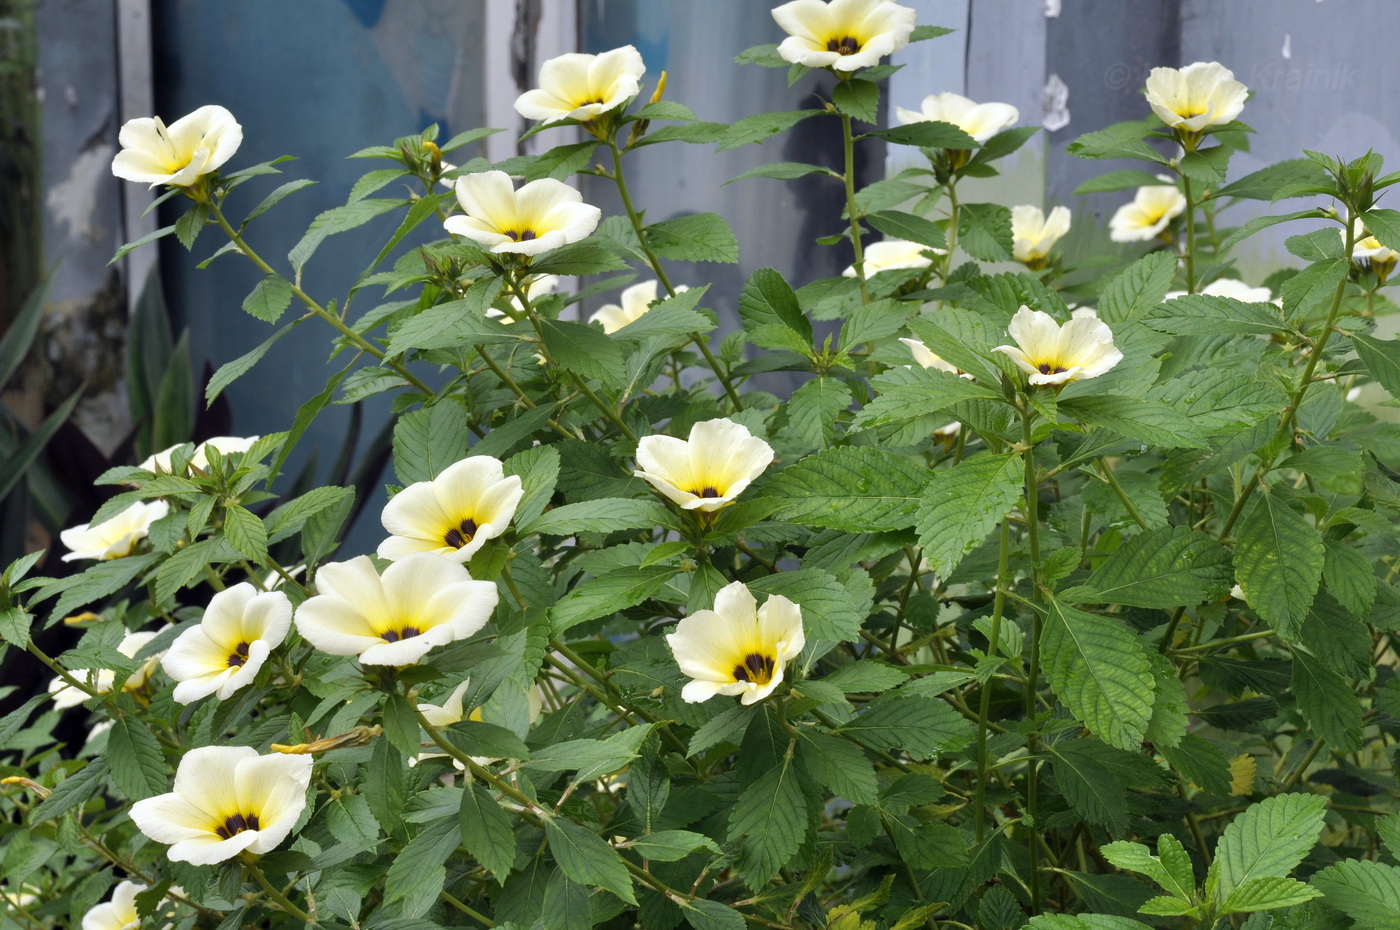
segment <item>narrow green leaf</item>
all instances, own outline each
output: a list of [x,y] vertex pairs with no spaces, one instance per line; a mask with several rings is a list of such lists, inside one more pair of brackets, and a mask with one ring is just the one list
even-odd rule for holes
[[157,739],[147,726],[134,716],[123,715],[116,718],[109,733],[107,750],[105,756],[111,768],[112,777],[118,788],[131,800],[136,801],[169,791],[169,782],[166,772],[164,757]]
[[1292,677],[1292,688],[1303,717],[1318,738],[1325,740],[1333,749],[1342,752],[1355,752],[1361,749],[1363,724],[1362,712],[1353,689],[1343,677],[1300,649],[1293,652]]
[[913,525],[922,494],[929,479],[929,470],[909,460],[873,447],[835,447],[806,457],[779,473],[765,485],[763,499],[780,501],[781,505],[775,515],[784,521],[855,532],[868,532],[906,528]]
[[1265,493],[1238,527],[1234,562],[1236,577],[1248,603],[1285,638],[1294,639],[1299,635],[1309,606],[1317,593],[1325,560],[1324,546],[1318,532],[1308,521],[1275,495]]
[[68,777],[54,788],[50,796],[29,812],[26,822],[32,828],[52,819],[56,819],[76,807],[83,804],[100,790],[109,770],[107,761],[100,757],[92,760],[82,769]]
[[822,166],[797,162],[777,162],[762,165],[748,170],[731,179],[726,184],[745,179],[754,178],[768,178],[786,180],[817,174],[841,177],[830,169]]
[[1051,598],[1042,635],[1042,655],[1047,678],[1068,711],[1106,742],[1121,749],[1138,749],[1150,721],[1155,687],[1150,664],[1140,640],[1119,620],[1078,610]]
[[1324,797],[1304,794],[1289,794],[1272,797],[1251,806],[1233,820],[1223,833],[1216,849],[1211,871],[1217,882],[1218,900],[1228,900],[1234,891],[1253,879],[1287,876],[1302,860],[1317,842],[1322,826],[1327,803]]
[[1165,527],[1134,536],[1108,557],[1087,581],[1102,603],[1153,608],[1194,606],[1228,593],[1232,583],[1231,556],[1229,551],[1208,534],[1185,527]]
[[1309,900],[1322,896],[1322,892],[1292,878],[1274,876],[1252,879],[1235,888],[1222,903],[1218,914],[1247,913],[1299,905]]
[[582,532],[599,532],[608,533],[626,530],[649,530],[674,524],[675,520],[670,511],[658,501],[603,498],[557,507],[545,513],[536,520],[519,528],[519,535],[534,533],[562,536],[569,536]]
[[305,264],[324,240],[329,236],[356,228],[385,213],[405,205],[405,201],[394,199],[366,199],[325,211],[314,219],[306,233],[287,255],[295,272],[299,275]]
[[986,539],[1020,498],[1023,487],[1023,460],[1019,455],[986,453],[967,460],[954,467],[934,471],[917,514],[917,528],[925,557],[939,574],[946,577],[955,569],[965,555]]
[[739,261],[738,241],[725,219],[714,213],[698,213],[659,222],[646,227],[644,231],[648,243],[660,257],[695,262],[733,263]]
[[948,244],[944,232],[932,222],[914,214],[895,210],[885,210],[868,214],[862,218],[876,229],[890,237],[914,242],[931,248],[946,249]]
[[583,582],[555,603],[550,612],[553,633],[557,635],[580,623],[595,619],[638,604],[660,591],[667,581],[682,570],[675,566],[654,565],[644,568],[622,568]]
[[563,872],[572,880],[580,884],[596,886],[611,892],[629,904],[637,904],[630,876],[619,854],[606,841],[590,830],[560,817],[551,817],[545,821],[545,829],[550,849]]
[[481,864],[496,877],[498,884],[503,884],[510,871],[515,856],[516,844],[511,819],[490,794],[478,785],[468,785],[463,793],[459,819],[462,843]]
[[1123,323],[1141,318],[1149,311],[1161,304],[1170,288],[1178,264],[1173,253],[1162,251],[1150,253],[1104,281],[1099,290],[1098,316],[1108,324]]
[[906,124],[870,132],[868,135],[896,144],[917,146],[923,148],[964,149],[976,149],[980,144],[959,127],[951,123],[938,121],[920,121],[914,123]]
[[748,144],[761,142],[790,128],[800,122],[824,112],[812,109],[772,113],[762,113],[744,117],[725,129],[720,137],[718,151],[725,151]]
[[206,405],[211,405],[228,385],[244,375],[256,365],[280,339],[302,322],[297,320],[283,327],[254,349],[234,360],[221,365],[210,379],[205,389]]

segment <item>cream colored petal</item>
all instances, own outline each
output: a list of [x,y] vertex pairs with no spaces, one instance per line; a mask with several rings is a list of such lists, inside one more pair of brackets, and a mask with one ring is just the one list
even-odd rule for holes
[[698,703],[706,701],[715,696],[725,692],[727,685],[716,681],[693,679],[683,686],[681,694],[682,700],[688,703]]
[[242,582],[217,593],[211,598],[199,627],[211,642],[230,648],[249,639],[245,631],[244,614],[257,592],[250,583]]
[[771,10],[771,14],[779,26],[792,37],[806,40],[810,43],[824,37],[835,29],[835,25],[827,4],[821,0],[792,0]]
[[[466,493],[471,495],[464,500],[461,495],[453,497],[452,492],[457,485],[439,490],[439,486],[429,480],[412,484],[398,492],[385,506],[381,514],[381,524],[391,535],[432,543],[434,548],[445,545],[445,532],[457,524],[458,508],[470,509],[475,501],[474,486],[469,485]],[[381,557],[392,558],[381,551]]]
[[638,476],[644,477],[655,485],[660,481],[677,488],[681,482],[689,484],[691,480],[691,464],[689,456],[689,445],[685,440],[663,435],[643,436],[638,442],[636,457],[640,469]]
[[186,630],[179,635],[162,658],[161,664],[167,675],[177,682],[183,682],[204,679],[218,674],[230,668],[228,660],[233,653],[230,646],[211,640],[201,627],[197,626]]
[[[455,191],[460,205],[469,216],[488,224],[498,233],[513,227],[516,222],[516,205],[514,188],[509,176],[502,171],[488,171],[464,175],[457,180]],[[449,231],[457,231],[449,226]]]
[[805,636],[799,605],[782,595],[770,595],[757,612],[758,637],[763,643],[775,643],[779,666],[799,656],[805,646]]
[[985,103],[973,107],[965,114],[961,123],[961,128],[978,142],[982,144],[998,133],[1014,125],[1019,119],[1019,111],[1016,107],[1002,103]]
[[1008,356],[1017,366],[1027,373],[1034,375],[1039,373],[1038,365],[1018,347],[1005,345],[995,347],[991,350]]
[[1008,332],[1016,343],[1028,356],[1035,358],[1047,353],[1053,353],[1058,345],[1060,328],[1058,323],[1047,313],[1040,311],[1033,311],[1023,305],[1013,317],[1008,327]]
[[271,648],[282,644],[291,626],[292,610],[290,599],[282,591],[257,593],[245,609],[243,619],[243,631],[246,642],[263,641]]
[[602,106],[605,111],[615,108],[639,94],[639,80],[645,72],[645,65],[641,55],[634,46],[628,45],[597,55],[589,67],[589,86],[604,98]]
[[423,632],[447,619],[433,608],[433,600],[439,591],[449,586],[471,581],[471,575],[465,566],[449,558],[427,553],[417,553],[395,562],[385,568],[382,577],[384,595],[389,606],[387,615],[398,618],[404,623],[419,622],[415,624]]
[[510,237],[502,233],[495,225],[469,216],[453,215],[443,222],[444,228],[448,233],[470,239],[487,249],[493,249],[498,245],[510,242]]
[[1071,320],[1061,328],[1061,347],[1058,354],[1061,365],[1067,368],[1076,367],[1082,369],[1077,380],[1100,375],[1110,369],[1122,359],[1122,354],[1114,345],[1112,332],[1108,325],[1097,318],[1095,311],[1086,308],[1075,311]]
[[215,834],[211,833],[172,845],[167,854],[170,860],[188,862],[193,865],[212,865],[234,857],[255,844],[259,837],[259,831],[244,831],[226,839],[221,839]]
[[242,762],[236,769],[235,784],[237,804],[241,812],[258,814],[259,832],[273,835],[270,844],[257,852],[268,851],[285,837],[304,809],[313,765],[313,756],[272,753]]
[[390,561],[396,561],[415,553],[430,552],[449,557],[461,562],[467,561],[471,554],[467,552],[467,547],[458,548],[445,545],[435,545],[433,541],[421,539],[416,537],[392,536],[385,538],[379,545],[375,553],[381,558]]
[[296,611],[295,622],[299,634],[319,651],[332,655],[358,655],[382,641],[370,620],[345,601],[327,596],[317,596],[308,600]]
[[358,556],[348,561],[328,564],[317,571],[315,586],[319,595],[325,595],[353,606],[357,613],[364,617],[374,617],[386,615],[390,610],[379,575],[368,556]]
[[359,654],[359,661],[364,665],[382,665],[400,667],[417,664],[436,645],[425,636],[418,636],[394,642],[376,642]]
[[418,709],[431,726],[439,728],[449,726],[464,719],[463,698],[470,685],[470,678],[464,680],[446,697],[441,705],[419,704]]
[[144,835],[157,842],[168,844],[215,836],[210,829],[212,821],[210,812],[175,793],[167,793],[135,802],[129,810],[130,817]]
[[589,317],[589,322],[596,322],[601,324],[605,333],[612,334],[630,324],[634,320],[625,311],[623,307],[615,304],[606,304],[601,307]]

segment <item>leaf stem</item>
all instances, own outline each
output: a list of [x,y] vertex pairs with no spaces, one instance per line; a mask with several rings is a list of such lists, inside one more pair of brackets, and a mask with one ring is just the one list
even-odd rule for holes
[[319,926],[319,922],[297,906],[271,884],[256,863],[256,856],[248,853],[242,853],[241,858],[245,868],[255,879],[262,888],[265,894],[275,902],[287,913],[308,925]]
[[855,176],[854,141],[851,116],[846,113],[839,112],[842,130],[844,166],[843,179],[847,203],[847,210],[854,253],[854,262],[855,276],[859,283],[862,305],[868,304],[870,300],[864,265],[864,256],[859,212],[856,200]]
[[[990,706],[991,680],[983,684],[979,699],[977,747],[977,764],[975,812],[975,840],[980,843],[983,839],[985,820],[985,786],[988,765],[987,748],[987,737]],[[998,647],[1005,605],[1005,588],[1009,583],[1009,563],[1010,537],[1008,521],[1003,520],[1000,525],[998,567],[996,578],[996,590],[991,621],[991,638],[993,651]]]

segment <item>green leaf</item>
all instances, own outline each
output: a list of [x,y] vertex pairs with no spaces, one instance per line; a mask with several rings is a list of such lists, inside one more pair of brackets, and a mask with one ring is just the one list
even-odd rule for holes
[[1086,822],[1105,827],[1112,836],[1125,831],[1128,823],[1127,790],[1110,767],[1098,757],[1107,748],[1093,740],[1078,739],[1047,747],[1053,756],[1052,768],[1061,793],[1069,804]]
[[786,180],[794,179],[814,174],[824,174],[829,176],[842,177],[828,168],[818,165],[796,162],[777,162],[762,165],[748,170],[731,179],[726,184],[745,179],[754,178],[768,178]]
[[630,267],[623,255],[618,254],[617,247],[605,245],[603,240],[593,240],[567,244],[537,256],[531,264],[531,272],[537,274],[576,275],[601,274],[606,272],[626,270]]
[[70,417],[83,395],[83,389],[79,387],[32,432],[0,465],[0,500],[5,499],[30,472],[31,467],[47,447],[50,440]]
[[1062,399],[1059,403],[1059,410],[1081,420],[1088,425],[1101,427],[1128,438],[1153,446],[1168,448],[1205,448],[1207,444],[1198,427],[1179,411],[1165,404],[1140,398],[1116,395],[1087,394],[1078,397]]
[[837,447],[819,451],[786,468],[765,485],[763,499],[782,502],[775,515],[783,521],[855,532],[868,532],[906,528],[913,525],[923,491],[929,480],[928,470],[909,460],[874,447]]
[[1092,193],[1112,192],[1146,186],[1176,186],[1170,182],[1164,182],[1149,172],[1132,169],[1109,172],[1084,182],[1073,193],[1080,196]]
[[878,795],[875,769],[861,749],[848,741],[813,730],[803,728],[797,750],[798,760],[808,777],[834,794],[860,804],[875,804]]
[[1175,747],[1160,746],[1159,749],[1171,765],[1188,783],[1193,784],[1209,794],[1228,796],[1231,789],[1231,777],[1228,760],[1217,744],[1194,733],[1186,733]]
[[570,880],[561,872],[556,872],[549,877],[544,890],[542,912],[535,924],[541,930],[587,930],[593,926],[589,889],[584,885]]
[[1208,186],[1217,186],[1224,183],[1230,157],[1234,151],[1231,147],[1222,145],[1187,153],[1178,160],[1178,170],[1186,177]]
[[1091,159],[1128,158],[1160,163],[1164,161],[1161,155],[1147,145],[1144,139],[1154,128],[1149,121],[1126,121],[1113,124],[1102,130],[1081,135],[1067,146],[1066,151],[1078,157]]
[[234,360],[221,365],[211,378],[205,388],[206,405],[211,405],[227,386],[251,370],[268,352],[277,342],[299,324],[299,319],[283,327],[254,349]]
[[1099,848],[1105,859],[1117,867],[1144,875],[1155,881],[1171,894],[1184,899],[1193,897],[1196,887],[1190,856],[1172,834],[1162,834],[1158,840],[1159,857],[1150,855],[1147,847],[1139,843],[1122,841],[1110,843]]
[[1176,271],[1177,262],[1173,252],[1163,251],[1151,253],[1129,265],[1120,272],[1106,279],[1099,289],[1098,316],[1108,324],[1117,324],[1139,319],[1162,302],[1169,289]]
[[296,274],[300,275],[305,264],[324,240],[329,236],[356,228],[385,213],[405,206],[405,201],[394,199],[365,199],[354,203],[324,211],[314,219],[305,235],[289,253],[288,258]]
[[146,553],[101,562],[86,569],[81,574],[69,577],[45,586],[41,597],[46,598],[62,593],[53,610],[53,615],[58,618],[66,616],[78,609],[117,592],[162,557],[156,553]]
[[644,229],[648,245],[661,257],[694,262],[736,263],[739,259],[738,242],[727,221],[716,213],[699,213],[658,222]]
[[872,749],[887,751],[902,750],[918,760],[933,759],[941,753],[955,751],[969,745],[973,736],[972,724],[945,702],[935,697],[909,696],[898,693],[872,701],[855,719],[839,728],[836,733],[847,734]]
[[1319,219],[1327,216],[1318,209],[1310,209],[1289,214],[1257,217],[1250,220],[1243,226],[1224,236],[1220,245],[1220,249],[1226,249],[1259,231],[1279,224],[1305,218]]
[[678,902],[688,924],[695,930],[743,930],[747,925],[744,916],[738,911],[722,903],[702,898],[690,900],[682,899]]
[[683,830],[668,830],[645,835],[629,842],[627,847],[645,858],[657,861],[677,861],[698,850],[719,854],[721,850],[717,844],[705,835]]
[[810,816],[793,756],[790,752],[776,765],[769,767],[759,779],[741,792],[730,813],[728,839],[742,845],[736,868],[747,886],[754,890],[761,889],[792,858],[806,839],[810,829]]
[[[414,349],[424,350],[519,342],[525,335],[526,327],[522,325],[510,326],[484,316],[484,309],[471,310],[472,299],[461,299],[436,305],[403,320],[392,328],[386,358],[395,358]],[[482,279],[488,285],[499,285],[499,279]],[[481,296],[494,298],[496,288],[492,287],[490,292]]]
[[29,812],[26,822],[31,829],[49,820],[54,819],[83,804],[100,790],[109,770],[107,761],[100,757],[92,760],[85,767],[70,775],[53,789],[49,797]]
[[958,245],[976,260],[993,262],[1011,260],[1013,244],[1010,209],[1002,205],[981,203],[977,204],[963,204],[959,213]]
[[404,486],[423,481],[430,481],[449,466],[466,457],[468,432],[466,410],[462,404],[450,397],[437,403],[400,416],[395,426],[393,440],[395,473]]
[[530,758],[529,748],[512,731],[504,727],[473,720],[464,720],[441,731],[444,737],[457,748],[473,756],[526,760]]
[[242,506],[234,505],[226,508],[224,515],[224,535],[237,551],[254,563],[260,563],[267,558],[268,534],[262,520]]
[[414,707],[400,694],[391,694],[382,708],[382,724],[386,736],[396,749],[409,758],[415,758],[421,750],[421,741],[420,726]]
[[1307,158],[1298,158],[1275,163],[1245,176],[1219,189],[1215,196],[1270,201],[1275,200],[1275,194],[1287,186],[1301,184],[1317,186],[1327,181],[1327,175],[1315,164]]
[[1350,337],[1357,353],[1369,373],[1392,397],[1400,398],[1400,341],[1378,339],[1357,333]]
[[890,237],[910,241],[933,248],[946,249],[948,245],[944,232],[932,222],[914,214],[895,210],[885,210],[868,214],[862,218],[876,229]]
[[1232,583],[1231,552],[1207,534],[1184,527],[1166,527],[1135,535],[1108,557],[1085,583],[1096,592],[1096,599],[1103,603],[1153,608],[1194,606],[1227,593]]
[[1322,826],[1327,803],[1324,797],[1304,794],[1287,794],[1269,798],[1246,809],[1226,827],[1216,848],[1210,874],[1216,881],[1217,900],[1228,900],[1234,891],[1252,880],[1269,877],[1285,877],[1297,866],[1317,842]]
[[1274,876],[1248,880],[1240,885],[1222,902],[1219,914],[1246,913],[1294,906],[1322,896],[1322,892],[1294,879]]
[[17,607],[9,607],[0,612],[0,639],[12,644],[21,649],[27,648],[30,640],[30,630],[33,620],[32,616],[21,608]]
[[878,118],[879,88],[874,82],[857,78],[853,78],[838,82],[832,91],[832,101],[838,111],[868,123],[876,123]]
[[904,328],[906,315],[909,308],[909,304],[890,298],[882,298],[854,308],[848,316],[840,334],[841,349],[854,350],[861,343],[875,341],[899,332]]
[[796,571],[778,573],[748,582],[750,590],[756,594],[782,595],[800,606],[805,634],[809,639],[831,642],[843,642],[858,639],[861,625],[868,614],[871,604],[869,598],[855,593],[830,573],[817,568],[804,568]]
[[1350,917],[1356,930],[1391,930],[1400,925],[1400,868],[1379,862],[1367,860],[1344,860],[1314,874],[1311,879],[1311,884],[1325,896],[1326,903]]
[[164,759],[160,746],[154,734],[134,716],[124,715],[115,718],[109,737],[105,756],[110,766],[113,779],[119,789],[131,800],[136,801],[166,792],[169,788]]
[[444,863],[457,847],[460,838],[457,824],[446,818],[427,824],[392,858],[385,880],[384,900],[386,904],[407,900],[414,913],[409,916],[420,916],[428,909],[420,904],[425,898],[428,903],[436,901],[446,879]]
[[824,111],[810,109],[773,113],[762,113],[744,117],[725,129],[720,138],[718,150],[725,151],[748,144],[761,142],[790,128],[800,122]]
[[682,570],[676,566],[653,565],[645,568],[622,568],[585,581],[576,587],[554,604],[550,611],[552,633],[557,636],[580,623],[595,619],[638,604],[660,591],[668,580]]
[[1151,717],[1154,683],[1150,663],[1141,643],[1120,620],[1078,610],[1051,598],[1042,633],[1042,656],[1048,681],[1069,712],[1108,744],[1124,749],[1138,750]]
[[625,369],[622,352],[617,343],[599,329],[581,323],[543,319],[540,323],[544,343],[549,355],[558,365],[587,379],[596,379],[608,384],[618,384]]
[[196,203],[178,219],[175,225],[175,231],[177,238],[187,250],[191,250],[202,230],[209,223],[210,211],[207,203]]
[[535,533],[563,536],[570,536],[580,532],[599,532],[608,533],[626,530],[647,530],[673,525],[676,519],[665,506],[656,501],[606,498],[559,506],[547,512],[536,520],[519,529],[519,535]]
[[630,876],[619,854],[604,840],[591,830],[559,817],[549,817],[545,822],[545,830],[550,849],[564,874],[577,883],[600,887],[611,892],[629,904],[637,904]]
[[935,470],[932,474],[917,515],[917,528],[925,557],[936,572],[945,577],[952,573],[965,555],[986,539],[1020,498],[1023,490],[1023,460],[1019,455],[983,453],[950,468]]
[[939,121],[918,121],[918,122],[872,131],[866,135],[897,144],[917,146],[923,148],[974,149],[979,147],[979,143],[959,127],[950,123]]
[[1346,278],[1349,268],[1348,260],[1341,257],[1314,263],[1284,282],[1280,289],[1285,311],[1290,319],[1296,318],[1324,301],[1331,301],[1338,287]]
[[1126,917],[1098,914],[1063,915],[1059,914],[1043,914],[1032,918],[1027,925],[1028,930],[1150,930],[1148,925]]
[[751,332],[764,325],[779,325],[797,333],[805,345],[810,346],[813,332],[810,321],[804,316],[792,288],[779,272],[771,268],[760,268],[749,277],[742,290],[739,303],[739,312],[746,330]]
[[1172,299],[1151,313],[1144,322],[1153,329],[1174,335],[1192,335],[1205,336],[1247,334],[1256,335],[1268,335],[1288,329],[1279,309],[1273,304],[1249,303],[1226,297],[1201,295],[1190,295]]
[[515,855],[516,845],[511,818],[488,792],[478,785],[469,784],[463,792],[459,820],[462,843],[481,864],[496,877],[498,884],[503,884],[510,871]]
[[853,399],[850,389],[845,383],[835,378],[822,376],[801,385],[792,395],[787,407],[787,426],[785,437],[807,449],[830,447],[835,435],[835,424],[840,414],[849,409]]
[[1234,562],[1236,577],[1250,605],[1286,639],[1296,639],[1319,587],[1325,559],[1325,549],[1317,531],[1310,523],[1276,495],[1265,493],[1238,527]]
[[637,341],[658,337],[673,337],[708,332],[717,326],[710,317],[693,309],[710,287],[706,285],[680,292],[676,296],[660,300],[639,318],[612,334],[619,339]]
[[340,503],[347,498],[353,499],[354,491],[350,488],[327,486],[313,489],[277,508],[266,519],[267,540],[269,544],[280,541],[296,533],[313,516]]
[[889,370],[871,379],[871,386],[879,391],[879,395],[857,414],[855,424],[861,428],[916,419],[942,412],[963,401],[981,399],[1003,401],[1000,393],[951,373],[919,367],[901,367]]
[[1372,234],[1380,243],[1388,248],[1397,249],[1400,245],[1400,212],[1389,209],[1373,209],[1362,214],[1361,218],[1366,230]]
[[1293,651],[1292,688],[1298,703],[1298,709],[1316,736],[1326,741],[1333,749],[1343,752],[1355,752],[1361,749],[1363,724],[1361,708],[1353,689],[1343,677],[1300,649]]

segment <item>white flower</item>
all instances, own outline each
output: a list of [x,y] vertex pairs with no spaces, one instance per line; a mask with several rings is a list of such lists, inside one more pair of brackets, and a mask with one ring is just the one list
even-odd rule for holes
[[[927,369],[931,368],[941,371],[954,374],[960,374],[957,368],[934,353],[919,339],[901,337],[899,341],[908,346],[915,361],[923,368]],[[966,378],[970,378],[970,375],[962,375]]]
[[463,705],[463,698],[470,684],[470,679],[465,679],[448,695],[441,705],[423,703],[416,706],[423,717],[432,727],[443,728],[462,721],[466,717]]
[[[1393,262],[1400,257],[1399,253],[1381,244],[1379,240],[1366,229],[1361,219],[1357,218],[1354,222],[1354,243],[1351,259],[1355,262],[1361,262],[1382,263]],[[1346,229],[1338,229],[1344,244],[1346,237]]]
[[878,64],[880,59],[906,46],[916,23],[916,11],[887,0],[792,0],[773,9],[772,14],[778,25],[790,35],[778,47],[777,52],[784,60],[816,68],[830,67],[838,72],[848,72]]
[[[552,275],[539,275],[530,277],[525,287],[526,295],[531,305],[534,306],[538,298],[551,294],[557,289],[560,280],[558,276]],[[486,317],[498,319],[504,324],[514,323],[514,318],[493,306],[488,308],[485,313]],[[509,299],[510,304],[517,314],[525,314],[525,309],[520,300],[517,296],[512,295]]]
[[0,890],[0,902],[4,902],[14,907],[28,908],[40,902],[39,889],[29,884],[23,884],[20,891]]
[[119,131],[119,141],[122,148],[113,159],[112,173],[119,178],[156,185],[191,186],[202,176],[218,169],[234,155],[243,140],[242,128],[226,108],[209,104],[167,126],[158,117],[133,119],[124,124]]
[[714,419],[693,424],[687,440],[658,435],[646,436],[639,441],[636,456],[640,468],[633,474],[648,481],[662,494],[686,510],[716,511],[734,500],[774,459],[773,449],[764,441],[754,436],[743,425],[727,419]]
[[743,582],[733,582],[716,593],[714,610],[700,610],[681,620],[666,639],[682,673],[693,679],[682,689],[682,699],[692,703],[705,701],[716,695],[741,695],[741,704],[750,705],[768,696],[783,681],[785,664],[800,654],[805,644],[800,607],[785,597],[772,594],[762,607],[756,607],[756,600]]
[[312,756],[274,753],[263,757],[250,747],[211,746],[189,750],[180,761],[172,792],[136,802],[130,809],[131,818],[145,835],[159,843],[170,844],[169,859],[203,866],[220,862],[245,851],[260,854],[272,851],[287,837],[304,809],[313,763]]
[[1173,185],[1150,185],[1138,188],[1132,201],[1119,208],[1110,220],[1110,240],[1117,242],[1147,241],[1152,239],[1164,230],[1170,221],[1183,212],[1186,206],[1185,196]]
[[381,523],[391,535],[379,545],[377,553],[383,559],[398,560],[414,553],[434,552],[464,564],[490,539],[501,535],[507,528],[523,495],[522,481],[518,476],[505,476],[501,460],[482,455],[464,459],[446,468],[434,479],[411,484],[393,497],[381,513]]
[[1247,96],[1247,87],[1235,79],[1232,72],[1217,62],[1197,62],[1180,69],[1159,67],[1152,70],[1146,82],[1146,97],[1153,111],[1168,126],[1190,132],[1198,132],[1209,126],[1226,124],[1235,119],[1242,110]]
[[1032,205],[1019,205],[1011,208],[1013,251],[1016,260],[1030,265],[1043,264],[1056,242],[1069,231],[1071,224],[1071,214],[1066,206],[1055,206],[1047,217],[1040,208]]
[[[1233,279],[1220,278],[1198,291],[1199,295],[1225,297],[1246,302],[1263,303],[1271,302],[1273,298],[1269,289],[1265,287],[1251,287],[1243,282]],[[1188,295],[1186,291],[1172,291],[1165,295],[1164,300],[1170,300]]]
[[1124,357],[1114,344],[1111,329],[1098,319],[1095,310],[1086,308],[1075,310],[1070,321],[1061,326],[1049,314],[1022,306],[1011,320],[1008,331],[1018,346],[998,346],[993,350],[1006,354],[1024,371],[1028,373],[1030,383],[1036,385],[1054,385],[1097,377],[1112,369]]
[[[470,678],[462,682],[446,697],[441,705],[417,704],[418,709],[428,724],[435,728],[444,728],[467,719],[481,723],[484,716],[482,707],[476,707],[468,714],[464,711],[463,698],[470,684]],[[532,686],[526,693],[529,723],[533,724],[539,717],[543,708],[543,696],[538,686]],[[408,760],[408,764],[412,767],[427,759],[445,757],[446,753],[428,751]],[[498,758],[482,756],[471,756],[472,760],[480,765],[488,765],[497,762]],[[466,766],[455,758],[451,761],[457,769],[465,771]]]
[[[886,270],[926,268],[932,266],[933,258],[928,253],[939,255],[946,254],[946,250],[929,247],[917,243],[896,239],[886,239],[865,245],[863,251],[864,271],[867,278]],[[856,271],[853,265],[847,267],[842,273],[844,277],[856,277]]]
[[121,881],[116,887],[110,901],[95,905],[84,914],[81,924],[82,930],[139,930],[140,920],[136,908],[135,899],[137,894],[146,890],[146,885],[129,881]]
[[533,255],[587,238],[596,227],[601,216],[600,208],[583,203],[580,192],[559,181],[545,178],[529,182],[516,191],[509,176],[500,170],[464,175],[457,180],[455,191],[465,215],[448,217],[443,226],[450,233],[466,237],[491,252]]
[[1014,125],[1019,119],[1019,110],[1014,106],[1003,103],[990,103],[978,104],[968,98],[955,93],[945,92],[940,94],[925,96],[918,112],[896,106],[896,114],[900,122],[906,124],[925,121],[938,121],[952,124],[960,128],[979,143],[983,143],[998,133]]
[[[209,466],[209,449],[214,449],[222,456],[247,452],[260,437],[221,437],[212,438],[195,446],[188,464],[202,471],[207,470]],[[150,456],[137,466],[153,473],[173,474],[173,453],[184,444],[177,444]]]
[[[605,304],[589,317],[589,322],[599,322],[606,333],[611,334],[634,322],[649,311],[658,298],[657,293],[658,281],[652,280],[639,283],[626,288],[621,293],[620,304]],[[677,295],[689,289],[686,285],[680,285],[675,288]]]
[[[110,691],[115,680],[115,672],[110,669],[96,669],[77,668],[69,670],[69,676],[86,685],[98,694],[105,694]],[[61,678],[55,678],[47,688],[53,697],[55,710],[62,710],[82,704],[89,696],[86,692],[70,685]],[[123,691],[135,691],[142,687],[160,664],[162,654],[157,654],[148,658],[128,676],[123,686]],[[138,653],[159,631],[127,633],[117,646],[117,652],[126,657],[134,659]]]
[[244,582],[217,593],[211,598],[200,624],[181,633],[164,656],[162,666],[167,674],[178,683],[172,696],[178,703],[187,704],[214,693],[222,701],[252,682],[273,648],[283,643],[291,624],[292,608],[290,600],[281,592],[258,593],[251,584]]
[[108,520],[96,526],[85,524],[63,530],[59,534],[61,542],[72,551],[62,557],[63,562],[81,559],[109,560],[129,555],[141,539],[145,538],[151,525],[168,514],[169,506],[165,501],[136,502]]
[[628,45],[598,55],[571,53],[547,60],[539,71],[539,87],[526,92],[516,99],[514,107],[524,118],[539,120],[545,125],[564,119],[587,121],[624,105],[638,94],[645,67],[642,57],[635,47]]
[[452,558],[430,552],[414,552],[389,565],[380,576],[367,555],[322,567],[316,577],[317,594],[296,610],[295,622],[298,632],[316,648],[331,655],[357,655],[362,665],[415,665],[431,648],[470,637],[488,622],[500,598],[494,582],[473,580],[467,568]]

